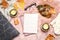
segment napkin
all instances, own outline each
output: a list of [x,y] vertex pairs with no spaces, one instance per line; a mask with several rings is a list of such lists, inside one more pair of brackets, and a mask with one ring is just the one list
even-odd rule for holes
[[54,32],[57,34],[60,34],[60,12],[57,16],[50,24],[52,24],[54,28]]

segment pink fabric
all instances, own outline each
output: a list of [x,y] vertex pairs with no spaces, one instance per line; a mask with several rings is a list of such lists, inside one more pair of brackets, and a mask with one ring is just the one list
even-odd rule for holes
[[[46,38],[48,34],[53,34],[54,35],[56,39],[54,40],[60,40],[60,36],[56,36],[54,33],[53,28],[54,27],[50,26],[50,30],[46,33],[45,33],[40,30],[41,24],[46,23],[44,22],[49,23],[58,15],[58,14],[60,11],[59,7],[60,9],[60,1],[58,0],[53,0],[53,2],[48,2],[50,1],[44,2],[42,1],[44,0],[25,0],[25,7],[26,7],[34,2],[36,2],[38,6],[40,4],[45,4],[46,3],[51,5],[55,8],[56,12],[56,14],[52,15],[52,17],[48,19],[44,17],[43,18],[40,14],[39,16],[38,29],[38,33],[36,34],[31,35],[27,36],[26,37],[23,33],[23,15],[21,18],[20,16],[27,12],[28,13],[36,13],[34,12],[38,13],[38,11],[36,7],[34,6],[30,8],[31,9],[26,11],[19,9],[18,11],[19,15],[18,13],[19,16],[17,17],[19,20],[19,25],[14,25],[14,19],[11,20],[12,25],[20,32],[20,35],[13,39],[14,40],[45,40],[45,38]],[[50,23],[50,25],[51,25],[51,24]]]

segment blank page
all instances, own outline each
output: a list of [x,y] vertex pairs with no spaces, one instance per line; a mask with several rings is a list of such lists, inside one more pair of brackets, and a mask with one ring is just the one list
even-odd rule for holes
[[38,14],[24,14],[24,33],[37,33],[38,21]]

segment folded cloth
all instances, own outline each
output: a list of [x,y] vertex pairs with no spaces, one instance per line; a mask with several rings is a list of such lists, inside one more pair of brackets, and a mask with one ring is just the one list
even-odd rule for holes
[[1,11],[0,14],[0,40],[11,40],[15,37],[19,35],[19,33],[12,25],[4,16],[4,14],[3,16]]

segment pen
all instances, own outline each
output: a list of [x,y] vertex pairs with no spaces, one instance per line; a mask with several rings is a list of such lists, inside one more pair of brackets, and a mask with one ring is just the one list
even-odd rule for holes
[[26,10],[34,5],[36,6],[36,3],[34,3],[25,8],[25,10]]

